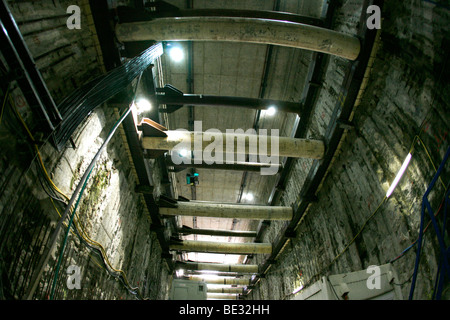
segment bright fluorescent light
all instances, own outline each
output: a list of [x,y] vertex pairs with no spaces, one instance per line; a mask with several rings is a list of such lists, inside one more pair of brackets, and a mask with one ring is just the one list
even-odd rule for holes
[[178,277],[182,277],[184,274],[184,269],[180,269],[176,271]]
[[266,114],[270,116],[273,116],[276,112],[276,108],[275,106],[271,106],[266,110]]
[[387,192],[386,195],[386,196],[388,199],[394,190],[405,171],[410,161],[412,156],[409,152],[394,180]]
[[172,47],[169,52],[170,57],[174,62],[178,62],[182,61],[184,57],[184,53],[182,49],[179,47]]
[[253,194],[249,193],[248,192],[245,196],[245,200],[246,199],[250,201],[252,201],[254,199]]
[[303,285],[301,285],[295,289],[294,290],[292,293],[292,294],[296,294],[297,293],[301,290],[303,289]]

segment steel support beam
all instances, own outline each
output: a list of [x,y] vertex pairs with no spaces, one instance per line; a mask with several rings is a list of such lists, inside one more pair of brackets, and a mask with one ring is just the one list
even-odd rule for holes
[[293,210],[291,207],[277,206],[264,206],[241,204],[229,204],[205,202],[200,202],[191,201],[187,202],[178,202],[176,208],[172,208],[160,207],[158,212],[162,215],[174,216],[177,215],[186,216],[230,218],[265,220],[291,220],[293,216]]
[[173,171],[177,172],[185,170],[187,168],[209,169],[218,170],[246,171],[255,172],[260,172],[262,168],[267,168],[271,166],[279,172],[282,170],[282,165],[280,164],[260,163],[254,162],[237,162],[230,164],[224,163],[226,164],[215,164],[217,163],[209,164],[204,163],[198,164],[194,163],[190,164],[185,164],[183,163],[179,164],[175,164],[172,160],[170,156],[166,156],[166,165],[170,167],[174,167],[174,169],[168,169],[169,171]]
[[205,229],[196,229],[192,228],[184,227],[177,230],[178,233],[186,235],[208,235],[213,236],[236,237],[250,237],[252,238],[257,236],[257,235],[256,231],[245,231],[227,230]]
[[[156,11],[152,12],[147,12],[147,19],[164,18],[187,17],[231,17],[250,18],[280,20],[311,25],[322,27],[324,23],[322,19],[295,14],[286,12],[265,10],[219,9],[189,9],[185,10],[176,8],[170,8],[173,10],[158,10],[158,8],[155,4],[155,2],[150,2],[146,5],[150,7],[156,7]],[[138,12],[133,12],[135,18],[137,13]]]
[[159,41],[224,41],[257,43],[291,47],[319,52],[334,55],[354,61],[358,57],[360,50],[360,43],[358,38],[328,29],[299,23],[277,20],[250,18],[222,17],[188,17],[186,18],[163,18],[147,21],[124,23],[116,25],[116,36],[121,42],[154,40]]
[[178,251],[193,252],[219,253],[232,254],[270,254],[272,251],[272,245],[268,243],[238,243],[203,241],[199,241],[181,240],[179,241],[172,241],[169,246],[170,250]]
[[240,264],[228,264],[214,263],[192,262],[176,262],[176,268],[188,270],[193,270],[197,271],[201,270],[218,271],[223,272],[246,273],[258,273],[258,265]]
[[159,111],[165,113],[172,113],[180,107],[188,105],[219,107],[236,107],[260,110],[266,110],[273,106],[279,112],[295,113],[301,115],[303,108],[302,103],[277,100],[252,98],[243,97],[223,96],[192,94],[184,94],[180,95],[168,94],[157,94],[154,98],[156,105],[166,104],[167,108],[160,108]]
[[53,132],[62,119],[61,115],[52,97],[40,72],[36,66],[35,62],[24,40],[12,14],[7,4],[7,0],[0,0],[0,39],[2,44],[0,49],[5,59],[9,69],[8,76],[17,81],[24,96],[27,101],[34,116],[34,120],[38,123],[38,129],[47,135]]
[[164,131],[166,136],[146,136],[142,137],[142,147],[149,150],[170,151],[183,145],[190,145],[190,150],[195,152],[201,151],[203,153],[206,147],[210,145],[212,140],[217,145],[221,139],[222,149],[224,153],[233,147],[230,151],[237,155],[245,154],[258,156],[261,143],[266,145],[267,154],[271,153],[273,140],[278,143],[278,153],[270,156],[318,159],[323,157],[325,151],[324,142],[320,140],[304,139],[300,139],[285,137],[273,137],[268,135],[264,136],[265,140],[261,140],[261,135],[251,135],[236,133],[198,132],[193,132],[173,130]]

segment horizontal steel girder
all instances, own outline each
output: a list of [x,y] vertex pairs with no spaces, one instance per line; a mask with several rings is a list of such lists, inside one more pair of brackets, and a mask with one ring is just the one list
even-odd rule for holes
[[272,245],[268,243],[235,243],[223,242],[201,241],[195,241],[186,240],[178,242],[173,242],[169,245],[169,249],[178,251],[195,252],[217,253],[234,254],[270,254],[272,251]]
[[291,47],[319,52],[334,55],[354,61],[358,57],[360,50],[360,42],[358,38],[328,29],[304,24],[285,21],[253,18],[223,17],[185,17],[183,18],[161,18],[147,21],[124,23],[116,25],[116,35],[119,41],[123,42],[132,41],[227,41],[257,43]]
[[293,216],[293,211],[292,207],[276,206],[267,206],[240,204],[226,204],[222,203],[200,202],[193,201],[185,202],[179,201],[176,208],[159,207],[159,213],[162,215],[166,215],[173,216],[177,215],[186,216],[207,217],[230,218],[265,220],[291,220]]
[[204,229],[188,228],[185,227],[178,229],[177,232],[186,235],[208,235],[212,236],[235,237],[256,237],[258,232],[254,231],[248,231],[226,230],[208,229]]
[[276,100],[241,97],[223,96],[187,94],[180,95],[162,94],[154,96],[157,104],[164,104],[168,106],[167,109],[160,109],[159,112],[171,113],[177,108],[171,108],[171,106],[186,106],[184,105],[223,107],[237,107],[260,110],[266,110],[273,106],[277,111],[282,112],[295,113],[301,115],[303,107],[302,103]]
[[258,273],[258,265],[240,264],[227,264],[217,263],[195,262],[177,262],[177,267],[181,269],[190,270],[200,270],[217,271],[224,272],[245,273]]
[[214,163],[210,164],[203,163],[199,164],[194,163],[188,164],[182,163],[178,164],[174,164],[174,163],[169,155],[165,159],[167,166],[172,166],[175,168],[167,170],[172,171],[178,172],[183,170],[187,168],[210,169],[215,170],[227,170],[240,171],[259,172],[263,168],[267,168],[271,166],[276,167],[279,172],[283,168],[281,164],[260,163],[256,162],[236,162],[228,164],[226,163],[222,164],[218,164]]

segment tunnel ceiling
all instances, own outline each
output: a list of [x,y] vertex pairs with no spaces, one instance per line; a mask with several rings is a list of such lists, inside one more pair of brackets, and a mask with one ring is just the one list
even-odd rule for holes
[[[227,42],[193,41],[191,42],[169,42],[165,53],[161,59],[164,84],[170,84],[185,93],[271,99],[296,102],[301,102],[304,97],[305,83],[312,60],[312,52],[295,48],[247,43]],[[192,200],[233,203],[270,205],[273,191],[280,173],[264,176],[257,172],[196,168],[195,172],[199,173],[199,184],[194,186],[186,184],[186,174],[192,171],[188,169],[173,174],[172,182],[176,195]],[[227,129],[241,129],[245,130],[256,127],[262,129],[279,129],[280,136],[291,137],[293,133],[298,115],[291,113],[278,112],[271,116],[265,111],[243,108],[229,108],[202,106],[192,106],[192,108],[184,107],[168,115],[168,129],[192,129],[189,124],[192,121],[202,121],[203,131],[211,128],[220,129],[223,133]],[[289,1],[195,1],[195,9],[277,10],[315,18],[323,18],[324,7],[322,1]],[[180,217],[179,224],[194,228],[234,230],[256,230],[260,221],[243,219],[193,217]],[[190,253],[183,258],[201,261],[232,263],[243,262],[245,257],[236,255]],[[215,237],[207,235],[188,235],[182,239],[237,242],[254,241],[250,238],[228,237]],[[174,44],[183,47],[184,59],[178,62],[171,60],[167,52]],[[185,1],[166,1],[180,8],[185,8]]]

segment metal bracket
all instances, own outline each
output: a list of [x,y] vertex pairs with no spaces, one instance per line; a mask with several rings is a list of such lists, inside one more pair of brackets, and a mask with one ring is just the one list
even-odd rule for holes
[[177,200],[176,200],[164,195],[160,195],[158,202],[159,207],[172,208],[176,208],[178,207],[177,202]]

